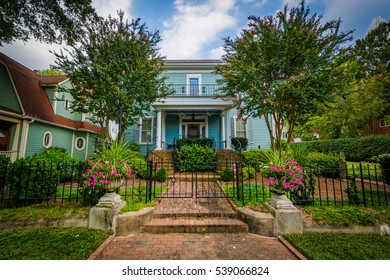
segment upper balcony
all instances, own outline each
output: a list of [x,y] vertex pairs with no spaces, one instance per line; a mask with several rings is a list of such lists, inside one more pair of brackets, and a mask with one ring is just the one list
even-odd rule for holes
[[213,84],[168,84],[168,85],[174,92],[169,96],[192,96],[190,97],[198,96],[206,96],[213,97],[217,95],[223,93],[219,90],[222,86],[223,85]]

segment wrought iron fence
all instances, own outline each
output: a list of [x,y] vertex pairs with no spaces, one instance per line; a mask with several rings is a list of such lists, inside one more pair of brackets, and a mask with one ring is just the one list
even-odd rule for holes
[[[268,183],[268,178],[262,176],[261,172],[254,167],[232,161],[220,162],[212,168],[202,171],[195,164],[189,165],[195,169],[190,169],[183,172],[178,167],[178,163],[158,161],[137,163],[137,175],[130,179],[117,192],[125,199],[131,199],[132,201],[147,202],[154,198],[171,197],[169,198],[182,197],[183,195],[170,195],[169,191],[173,192],[170,183],[174,182],[179,187],[178,181],[183,181],[181,188],[193,186],[193,182],[207,183],[208,188],[207,197],[222,198],[229,198],[243,205],[252,204],[259,204],[267,202],[273,194]],[[18,160],[14,162],[0,162],[0,207],[18,207],[38,203],[73,203],[94,204],[100,196],[95,191],[85,192],[83,174],[86,169],[86,162],[70,162],[58,164],[45,161],[30,161]],[[370,165],[360,163],[346,168],[331,169],[321,168],[304,168],[305,176],[304,185],[300,188],[287,194],[296,205],[344,206],[349,205],[360,205],[366,207],[390,206],[390,185],[389,170],[383,170],[378,166],[371,167]],[[227,169],[232,170],[232,176],[228,179],[221,174]],[[164,168],[167,178],[163,180],[157,173]],[[187,190],[184,196],[188,196]],[[199,196],[205,196],[202,192]]]
[[[102,195],[102,191],[97,189],[87,190],[85,187],[83,175],[85,173],[87,166],[86,162],[75,162],[55,163],[47,161],[34,161],[18,160],[15,162],[0,162],[0,206],[5,207],[18,207],[40,203],[68,203],[95,204]],[[149,183],[146,178],[150,169],[145,162],[136,163],[139,173],[130,180],[126,181],[126,184],[116,191],[125,199],[130,199],[134,201],[149,201],[147,187]]]
[[[350,205],[358,205],[366,207],[390,206],[390,178],[388,178],[390,170],[384,170],[377,166],[371,167],[367,164],[357,163],[346,168],[322,168],[318,167],[304,168],[305,175],[303,185],[299,188],[285,194],[297,205],[341,206]],[[243,194],[241,204],[246,204],[250,203],[254,204],[268,201],[273,194],[269,191],[270,187],[268,182],[268,178],[263,177],[260,172],[256,172],[255,176],[243,178],[241,184]],[[244,164],[243,168],[250,168],[250,166]]]

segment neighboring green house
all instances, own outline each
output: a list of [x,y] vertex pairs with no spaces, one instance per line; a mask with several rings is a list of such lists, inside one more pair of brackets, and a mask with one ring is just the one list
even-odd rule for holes
[[42,76],[13,60],[0,52],[0,154],[5,154],[10,156],[12,160],[29,156],[40,152],[44,149],[52,146],[63,147],[71,154],[76,156],[80,159],[86,159],[94,150],[94,135],[100,129],[89,122],[83,114],[73,113],[69,110],[72,99],[70,95],[58,91],[58,86],[72,86],[66,76]]
[[216,98],[219,86],[216,81],[221,77],[213,73],[216,65],[224,62],[220,60],[166,60],[166,74],[168,78],[166,82],[173,88],[174,93],[163,101],[154,103],[150,111],[146,113],[145,117],[139,120],[139,124],[128,128],[125,133],[125,139],[140,144],[141,151],[145,154],[155,150],[171,150],[177,138],[214,138],[215,149],[231,149],[231,137],[246,137],[249,143],[248,149],[266,148],[270,146],[269,134],[264,120],[259,118],[237,118],[238,111],[232,108],[232,100],[228,99]]

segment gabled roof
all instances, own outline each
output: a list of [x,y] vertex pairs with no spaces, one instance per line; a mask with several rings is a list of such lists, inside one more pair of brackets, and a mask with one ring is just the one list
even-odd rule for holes
[[54,124],[67,127],[74,129],[83,129],[95,132],[99,131],[99,128],[88,123],[71,120],[54,114],[54,112],[49,99],[44,88],[46,86],[54,86],[63,83],[68,79],[67,76],[43,76],[35,72],[12,59],[0,52],[0,62],[3,62],[6,66],[9,73],[26,116]]

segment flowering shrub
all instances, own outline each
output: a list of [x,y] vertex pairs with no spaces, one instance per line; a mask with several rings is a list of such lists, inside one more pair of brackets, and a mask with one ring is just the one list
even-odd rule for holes
[[289,191],[294,189],[302,185],[302,177],[303,179],[302,171],[302,167],[298,165],[296,161],[289,159],[285,165],[279,165],[281,166],[273,165],[265,168],[262,172],[263,175],[269,178],[268,182],[271,188],[278,190],[285,191]]
[[[112,181],[116,181],[127,180],[133,176],[132,171],[129,165],[125,162],[117,162],[116,164],[112,164],[108,161],[104,163],[100,161],[85,170],[88,172],[82,175],[86,180],[83,182],[87,185],[98,188],[102,187],[104,188],[108,186]],[[91,163],[93,161],[88,161]]]
[[88,162],[89,166],[86,170],[86,172],[82,174],[83,178],[83,187],[81,190],[82,194],[84,195],[86,200],[88,200],[92,203],[94,203],[110,189],[110,184],[115,182],[114,188],[119,187],[122,180],[127,180],[134,176],[130,167],[125,161],[121,162],[117,162],[113,164],[107,161],[105,162],[99,161],[95,163],[90,160]]

